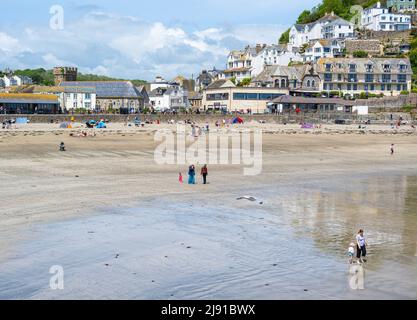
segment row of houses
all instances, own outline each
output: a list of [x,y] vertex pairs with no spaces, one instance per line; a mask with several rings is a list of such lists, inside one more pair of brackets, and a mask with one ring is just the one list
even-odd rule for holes
[[[133,113],[143,109],[150,102],[145,87],[136,87],[129,81],[63,81],[57,86],[48,86],[26,85],[13,88],[0,96],[0,102],[1,112],[12,113],[43,113],[76,112],[84,111],[95,112],[103,112],[116,111],[122,113]],[[47,103],[44,98],[48,96]]]
[[4,88],[14,86],[29,85],[33,83],[32,79],[31,78],[26,76],[10,75],[5,75],[2,77],[0,77],[0,88]]
[[406,91],[410,91],[412,84],[412,71],[409,59],[391,58],[393,59],[373,58],[350,59],[346,58],[320,58],[317,63],[294,66],[282,66],[276,65],[268,66],[256,77],[252,79],[250,86],[246,87],[237,86],[231,81],[227,79],[218,80],[210,85],[204,90],[200,109],[204,111],[209,110],[220,110],[230,112],[239,112],[262,113],[268,111],[268,103],[282,96],[295,96],[307,98],[312,98],[324,96],[328,98],[335,96],[351,98],[363,94],[370,96],[398,96]]

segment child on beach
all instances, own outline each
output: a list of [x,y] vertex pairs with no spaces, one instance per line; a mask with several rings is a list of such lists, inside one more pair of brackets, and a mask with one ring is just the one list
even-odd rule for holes
[[348,251],[349,263],[351,264],[353,263],[353,259],[355,254],[355,245],[354,243],[350,243],[350,245]]
[[182,184],[183,184],[183,177],[181,171],[179,174],[179,183]]
[[393,144],[391,144],[390,151],[391,151],[391,155],[394,155],[395,151],[394,147],[396,146]]

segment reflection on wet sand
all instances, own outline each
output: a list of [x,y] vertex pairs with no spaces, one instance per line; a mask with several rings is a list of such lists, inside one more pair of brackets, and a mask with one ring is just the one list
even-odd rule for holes
[[[178,199],[164,198],[142,202],[138,207],[125,210],[111,209],[96,216],[37,226],[32,231],[33,239],[20,245],[13,259],[0,264],[0,298],[65,299],[313,299],[417,299],[417,266],[415,258],[417,221],[417,177],[384,176],[367,178],[359,177],[320,179],[289,185],[264,186],[258,190],[265,200],[264,205],[235,201],[213,204],[212,199]],[[348,264],[347,249],[359,228],[364,228],[370,245],[368,263],[362,266]],[[49,287],[49,270],[52,265],[62,265],[65,271],[65,291],[52,291]],[[225,194],[224,198],[237,199],[230,194]]]
[[416,262],[409,257],[414,257],[417,250],[417,177],[398,176],[387,176],[383,177],[374,177],[369,179],[349,181],[345,189],[339,185],[332,191],[319,190],[285,197],[280,202],[282,207],[290,212],[291,223],[297,235],[312,237],[317,248],[340,257],[346,256],[346,252],[350,242],[354,241],[357,230],[364,227],[369,245],[369,253],[372,269],[384,265],[388,261],[401,260],[410,263]]

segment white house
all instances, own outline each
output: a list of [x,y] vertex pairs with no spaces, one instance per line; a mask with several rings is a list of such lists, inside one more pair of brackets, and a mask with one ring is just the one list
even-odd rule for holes
[[29,85],[33,84],[33,82],[31,78],[26,76],[18,76],[16,75],[11,77],[14,79],[18,86],[25,85]]
[[290,62],[302,62],[303,58],[300,54],[288,51],[286,45],[270,45],[263,48],[252,60],[251,78],[258,76],[263,70],[265,66],[270,65],[275,65],[288,66]]
[[12,76],[8,76],[4,75],[2,79],[5,87],[16,86],[18,85],[17,81]]
[[305,50],[302,56],[304,62],[315,62],[321,58],[331,58],[340,56],[342,53],[342,46],[339,41],[335,40],[330,40],[324,39],[322,40],[318,40],[311,43]]
[[361,21],[362,27],[369,30],[378,31],[398,31],[407,30],[411,29],[411,16],[404,14],[390,13],[389,9],[382,7],[380,1],[376,5],[363,11]]
[[311,41],[323,39],[348,39],[354,37],[354,24],[340,18],[332,12],[331,14],[327,14],[315,22],[307,24],[296,24],[290,29],[289,42],[289,49],[298,49],[311,42]]
[[[227,62],[227,68],[223,72],[223,78],[227,79],[236,78],[237,81],[241,81],[246,78],[251,78],[252,61],[258,53],[257,48],[248,46],[243,50],[237,50],[230,52]],[[258,50],[260,49],[258,46]]]
[[178,110],[184,108],[186,109],[190,107],[188,99],[188,92],[182,88],[178,86],[171,86],[169,87],[160,87],[155,89],[149,93],[149,98],[151,106],[157,111],[161,112],[171,110]]
[[97,96],[95,87],[80,87],[64,86],[64,95],[62,101],[62,106],[64,110],[69,111],[79,109],[83,109],[93,111],[96,109],[96,100]]

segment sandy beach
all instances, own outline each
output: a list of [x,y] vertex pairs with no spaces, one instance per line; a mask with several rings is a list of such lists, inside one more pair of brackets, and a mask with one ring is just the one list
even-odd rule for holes
[[[73,130],[60,130],[56,124],[31,124],[8,131],[0,131],[0,269],[0,297],[9,299],[20,298],[84,299],[205,298],[324,298],[416,298],[416,284],[408,281],[416,276],[417,232],[417,162],[417,133],[409,127],[395,132],[387,126],[368,126],[365,131],[353,126],[324,126],[320,129],[302,130],[297,125],[249,124],[243,127],[263,129],[263,173],[254,177],[244,176],[240,165],[218,165],[209,167],[209,185],[179,185],[178,171],[186,175],[187,166],[157,165],[154,160],[154,151],[159,142],[154,142],[154,133],[160,128],[175,129],[172,125],[150,125],[143,128],[127,127],[122,124],[109,124],[108,128],[86,138],[76,137],[81,128],[75,125]],[[369,263],[369,289],[358,295],[347,287],[346,252],[350,239],[360,226],[368,230],[372,258]],[[68,270],[67,289],[60,292],[48,290],[49,263],[66,265]],[[264,200],[264,205],[235,200],[241,195],[252,195]],[[277,273],[268,268],[280,266],[278,259],[294,271]],[[98,270],[87,285],[79,275]],[[400,281],[397,292],[389,292],[390,281]],[[58,144],[65,141],[67,152],[59,152]],[[388,151],[391,144],[395,144],[396,154],[392,157]],[[264,266],[256,266],[256,250]],[[296,275],[301,273],[305,283],[298,283]],[[329,283],[323,288],[318,285],[320,279]],[[394,255],[395,259],[389,264],[383,263]],[[183,275],[174,276],[182,267]],[[135,282],[126,275],[140,278]]]

